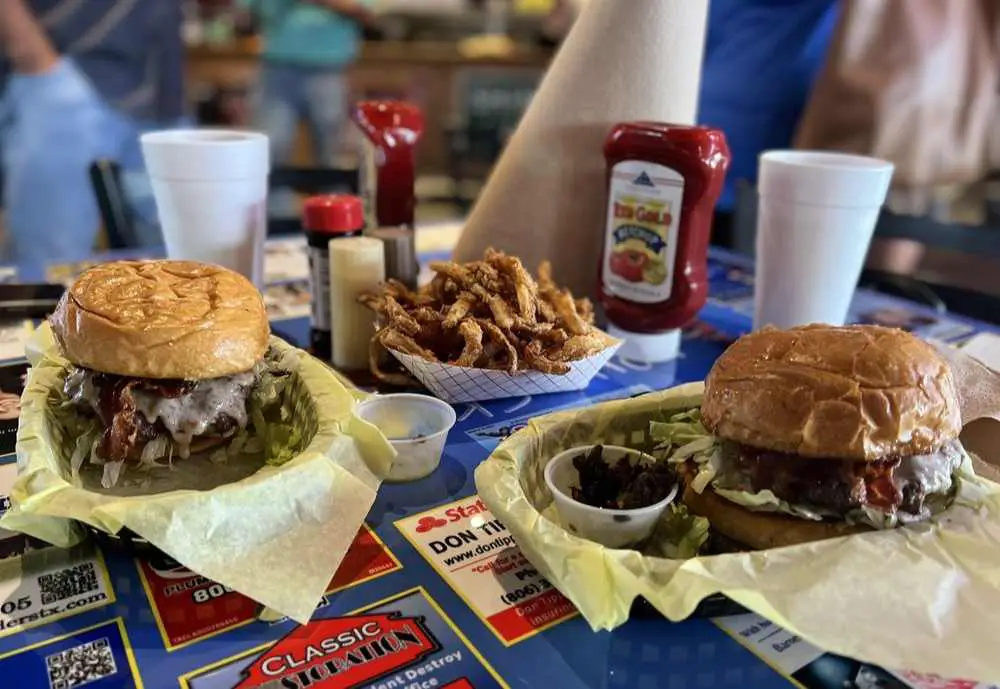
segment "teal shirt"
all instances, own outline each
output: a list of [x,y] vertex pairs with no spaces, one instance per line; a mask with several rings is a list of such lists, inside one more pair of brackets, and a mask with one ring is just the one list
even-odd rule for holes
[[354,20],[322,7],[298,0],[238,0],[242,6],[254,12],[259,19],[264,41],[263,59],[269,61],[317,67],[340,67],[349,65],[357,56],[362,38],[362,28]]

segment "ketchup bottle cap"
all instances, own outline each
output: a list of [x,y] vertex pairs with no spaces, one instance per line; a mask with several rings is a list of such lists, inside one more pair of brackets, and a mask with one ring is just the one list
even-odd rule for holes
[[355,232],[364,227],[364,207],[361,199],[355,196],[334,194],[315,196],[306,199],[303,205],[303,225],[306,230],[324,233],[335,234]]

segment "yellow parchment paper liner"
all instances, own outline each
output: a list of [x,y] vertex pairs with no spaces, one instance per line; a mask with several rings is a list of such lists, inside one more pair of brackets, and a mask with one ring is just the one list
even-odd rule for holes
[[[51,410],[50,391],[62,386],[68,362],[61,357],[47,323],[37,331],[27,349],[31,367],[23,396],[17,443],[18,477],[11,492],[12,507],[0,522],[3,528],[26,533],[65,548],[80,541],[83,533],[73,519],[113,534],[125,526],[195,572],[234,589],[299,622],[308,621],[374,501],[379,484],[391,465],[395,452],[377,429],[353,416],[356,393],[346,388],[331,370],[303,352],[289,392],[294,422],[315,425],[315,433],[299,455],[280,467],[266,466],[244,479],[209,490],[174,490],[153,495],[119,497],[87,490],[69,483],[69,458],[76,438],[64,438]],[[213,472],[213,465],[203,456],[190,459],[205,464],[198,471]],[[274,337],[271,345],[285,351],[291,346]]]
[[670,620],[684,620],[705,597],[719,592],[825,650],[894,669],[908,669],[950,677],[994,681],[1000,678],[1000,630],[996,621],[1000,606],[1000,486],[978,478],[970,488],[980,495],[976,508],[955,504],[933,525],[879,532],[766,551],[675,560],[645,556],[634,550],[612,550],[573,535],[547,517],[555,514],[543,476],[544,466],[560,449],[591,443],[648,446],[648,423],[700,405],[704,385],[695,382],[656,394],[540,417],[501,444],[475,474],[478,493],[493,513],[506,525],[527,557],[573,602],[594,629],[612,629],[626,622],[632,600],[641,595]]

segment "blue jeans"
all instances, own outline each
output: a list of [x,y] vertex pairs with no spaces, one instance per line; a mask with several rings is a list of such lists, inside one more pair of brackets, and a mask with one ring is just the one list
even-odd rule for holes
[[0,252],[0,261],[35,265],[83,260],[92,255],[100,221],[99,207],[89,179],[89,167],[95,160],[104,158],[118,162],[122,169],[122,183],[133,215],[135,236],[127,238],[130,244],[141,246],[162,244],[151,187],[144,166],[139,141],[141,132],[164,127],[151,123],[139,123],[108,105],[70,58],[63,58],[51,71],[36,75],[11,74],[0,102],[0,158],[3,170],[6,241]]
[[[269,136],[271,162],[273,166],[289,165],[292,160],[299,122],[305,121],[313,143],[316,162],[321,167],[333,167],[338,152],[341,129],[347,117],[347,83],[342,69],[273,63],[264,61],[260,78],[252,99],[254,127]],[[290,193],[277,193],[271,195],[271,212],[275,215],[294,215],[294,201]]]

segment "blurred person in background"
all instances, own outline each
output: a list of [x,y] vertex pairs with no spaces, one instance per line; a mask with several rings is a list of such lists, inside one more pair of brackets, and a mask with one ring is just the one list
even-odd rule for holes
[[288,165],[292,159],[300,121],[306,123],[312,141],[314,162],[320,167],[334,167],[341,131],[348,114],[348,87],[345,70],[355,61],[360,49],[364,27],[374,22],[373,0],[238,0],[238,4],[259,23],[264,43],[261,74],[258,88],[252,99],[253,124],[270,137],[272,165]]
[[[802,118],[796,142],[797,148],[831,150],[868,155],[891,161],[895,167],[886,209],[896,215],[935,220],[938,232],[949,232],[949,226],[989,224],[986,197],[989,175],[1000,171],[1000,4],[996,0],[841,0],[840,18],[823,72],[819,77]],[[994,267],[977,257],[930,250],[915,239],[875,238],[869,251],[868,266],[904,276],[924,269],[939,281],[1000,295]]]
[[732,160],[717,207],[713,230],[713,244],[733,246],[733,218],[739,185],[747,183],[756,186],[759,154],[764,151],[791,147],[813,85],[821,71],[836,26],[838,0],[713,0],[710,4],[699,102],[698,121],[724,130],[732,155]]
[[81,260],[92,254],[100,224],[98,205],[89,180],[89,166],[97,159],[111,159],[121,164],[123,186],[131,204],[137,236],[125,238],[134,245],[161,244],[151,189],[144,168],[138,136],[144,131],[178,125],[184,116],[183,58],[181,0],[1,0],[0,5],[0,83],[0,154],[2,158],[5,241],[0,261],[37,263]]

